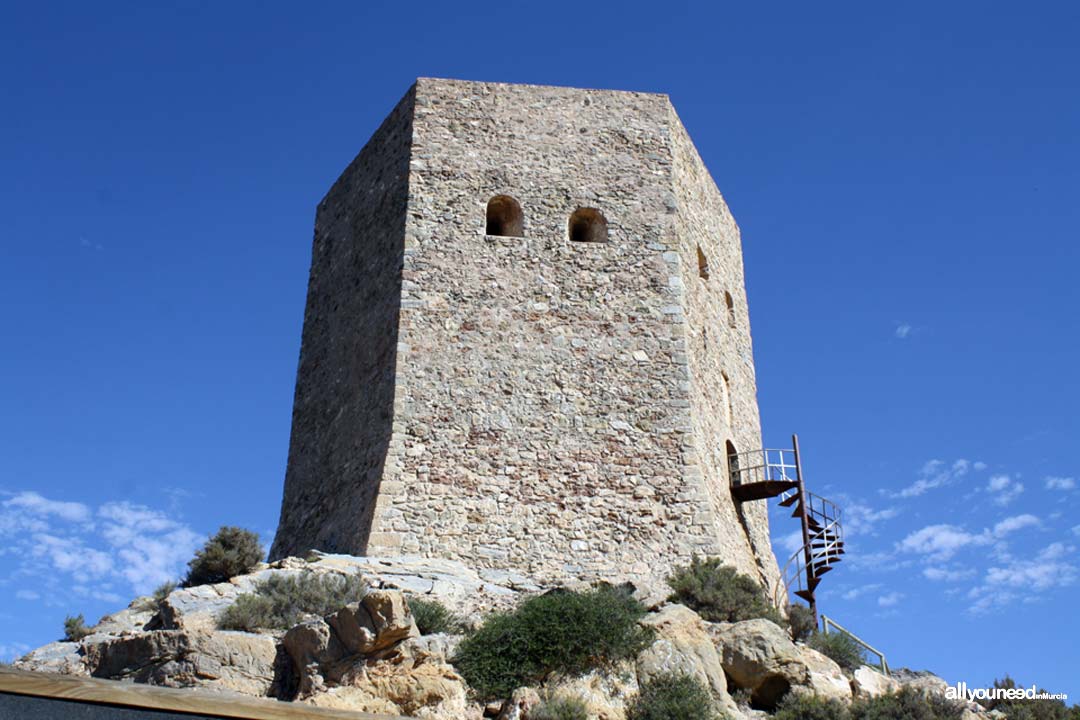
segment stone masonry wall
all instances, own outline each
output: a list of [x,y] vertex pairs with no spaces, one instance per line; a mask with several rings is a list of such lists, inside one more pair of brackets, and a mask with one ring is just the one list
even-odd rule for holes
[[692,380],[691,401],[695,444],[699,466],[719,520],[720,545],[741,550],[733,555],[739,570],[759,579],[767,588],[773,588],[780,579],[769,538],[767,504],[763,500],[740,505],[731,499],[726,444],[729,440],[739,452],[758,450],[762,443],[739,228],[686,131],[672,109],[675,193],[679,205],[676,220],[688,349],[688,358]]
[[408,188],[408,163],[412,133],[413,91],[409,91],[320,203],[317,210],[309,284],[294,402],[292,429],[280,523],[271,552],[273,559],[315,548],[330,551],[356,551],[367,542],[381,477],[396,463],[392,441],[398,323],[401,301],[401,274]]
[[[390,243],[390,229],[399,233],[401,268],[396,334],[384,323],[394,304],[383,295],[344,312],[365,322],[339,329],[349,340],[305,328],[285,504],[274,557],[312,547],[353,553],[450,557],[480,568],[508,569],[540,578],[659,579],[694,553],[719,555],[748,573],[775,577],[765,513],[751,507],[744,530],[729,495],[723,445],[730,437],[741,451],[761,446],[737,227],[664,95],[420,79],[414,88],[406,213],[374,234]],[[380,433],[338,413],[351,402],[346,375],[320,370],[309,344],[342,344],[362,353],[349,367],[376,360],[374,398],[393,398],[393,426],[377,422]],[[485,236],[485,204],[499,193],[515,197],[524,211],[524,238]],[[567,220],[577,207],[599,208],[608,221],[608,243],[575,243],[568,240]],[[345,273],[311,291],[308,312],[334,302],[332,287],[340,294],[363,293],[370,278],[349,278],[348,264],[335,263]],[[319,212],[348,215],[353,200],[336,188]],[[716,270],[705,285],[697,278],[696,245],[703,246]],[[728,329],[723,290],[733,293],[739,325]],[[733,422],[729,424],[721,390],[721,372],[728,376]],[[372,232],[355,223],[341,228],[366,245]],[[374,355],[357,337],[397,348]],[[401,142],[386,158],[399,168]],[[372,461],[381,448],[387,458],[382,468]],[[382,476],[376,497],[371,493],[376,472]],[[394,282],[382,279],[379,286],[391,293]],[[393,207],[402,208],[395,183]]]

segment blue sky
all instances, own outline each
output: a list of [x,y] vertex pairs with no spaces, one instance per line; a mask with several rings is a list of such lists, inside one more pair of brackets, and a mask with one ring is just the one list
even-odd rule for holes
[[[811,488],[845,506],[852,554],[822,585],[821,608],[886,651],[891,661],[978,686],[1006,673],[1080,698],[1080,624],[1075,613],[1080,557],[1080,468],[1076,460],[1080,210],[1080,7],[1072,3],[729,3],[483,4],[234,3],[6,5],[0,29],[0,269],[0,655],[7,657],[57,637],[65,613],[84,612],[91,620],[176,574],[205,535],[225,523],[251,527],[270,539],[278,517],[315,204],[417,75],[668,92],[742,227],[766,443],[780,446],[797,430]],[[794,522],[778,514],[773,528],[781,556]]]

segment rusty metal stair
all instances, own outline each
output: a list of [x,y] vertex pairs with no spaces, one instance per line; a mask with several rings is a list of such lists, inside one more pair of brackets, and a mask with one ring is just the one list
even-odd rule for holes
[[774,601],[786,603],[789,592],[807,601],[816,617],[817,611],[814,593],[823,575],[831,571],[844,555],[843,529],[840,520],[840,510],[835,504],[806,490],[803,482],[797,436],[792,436],[792,450],[763,449],[747,453],[729,454],[730,488],[733,499],[741,503],[780,497],[779,506],[792,508],[792,517],[801,519],[803,545],[789,560],[782,571],[780,583],[776,589]]

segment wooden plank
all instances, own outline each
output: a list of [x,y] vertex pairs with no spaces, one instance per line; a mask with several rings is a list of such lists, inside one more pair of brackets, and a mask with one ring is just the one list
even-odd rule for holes
[[5,693],[154,710],[201,714],[219,718],[233,718],[241,720],[411,720],[404,717],[322,708],[302,704],[234,695],[220,695],[195,688],[189,689],[176,689],[94,678],[31,672],[2,668],[0,672],[0,693]]

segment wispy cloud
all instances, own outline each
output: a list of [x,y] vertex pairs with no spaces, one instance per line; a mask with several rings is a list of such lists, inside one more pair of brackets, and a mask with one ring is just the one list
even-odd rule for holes
[[1074,478],[1070,477],[1063,477],[1049,476],[1045,478],[1045,489],[1055,491],[1070,491],[1076,489],[1076,482]]
[[993,540],[989,532],[974,534],[952,525],[938,524],[925,527],[908,535],[897,545],[900,551],[924,555],[934,562],[947,561],[963,548],[975,545],[989,545]]
[[1075,554],[1076,548],[1056,541],[1040,550],[1035,557],[1028,560],[1013,559],[1009,564],[990,567],[986,572],[983,582],[968,593],[973,602],[969,609],[971,613],[980,614],[1016,601],[1031,601],[1050,589],[1069,586],[1075,583],[1078,577],[1077,567],[1070,560]]
[[35,492],[21,492],[0,503],[0,538],[5,540],[4,567],[7,577],[0,580],[17,586],[16,597],[27,600],[67,593],[115,602],[122,598],[115,584],[126,586],[122,594],[145,593],[164,581],[176,578],[201,541],[201,536],[183,523],[157,510],[125,501],[105,503],[94,509],[83,503],[47,498]]
[[977,461],[973,463],[965,459],[957,459],[950,464],[938,459],[927,461],[920,470],[916,481],[891,496],[897,498],[909,498],[921,496],[931,489],[951,484],[973,471],[980,471],[986,468],[986,464]]
[[993,530],[993,534],[999,538],[1021,529],[1041,525],[1040,521],[1036,516],[1029,514],[1020,515],[1009,517],[995,524]]
[[83,503],[49,500],[35,492],[29,491],[20,493],[2,503],[4,507],[24,511],[31,516],[45,518],[52,516],[71,522],[86,522],[90,517],[90,509]]
[[1015,500],[1024,491],[1024,487],[1022,483],[1013,480],[1007,475],[997,475],[991,477],[986,486],[986,492],[991,495],[991,501],[1000,506],[1006,506]]
[[891,592],[889,593],[878,597],[877,604],[881,607],[887,608],[888,607],[892,607],[898,604],[904,597],[903,593],[895,592]]
[[857,599],[859,596],[876,591],[882,587],[882,584],[878,583],[873,583],[853,588],[848,590],[842,594],[842,598],[849,601]]
[[957,582],[970,579],[974,577],[977,572],[973,569],[967,568],[953,569],[942,567],[930,566],[923,569],[923,576],[932,581],[953,582]]
[[900,323],[896,325],[894,332],[895,337],[899,339],[907,339],[910,335],[913,329],[913,327],[908,323]]

